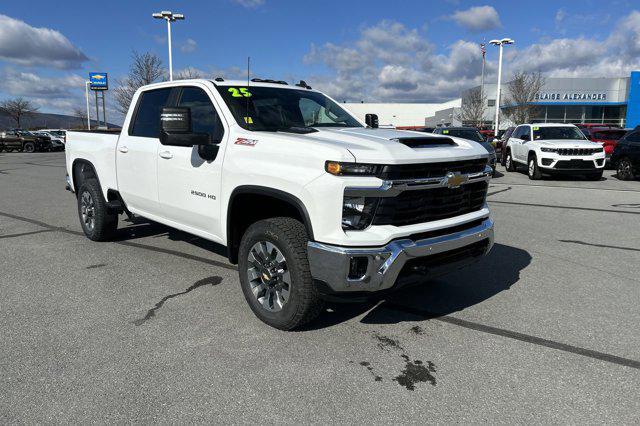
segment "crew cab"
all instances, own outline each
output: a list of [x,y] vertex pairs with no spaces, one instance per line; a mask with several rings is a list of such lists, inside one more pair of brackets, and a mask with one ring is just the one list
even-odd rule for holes
[[601,180],[605,163],[605,154],[603,146],[588,140],[576,126],[569,124],[539,123],[537,124],[524,124],[516,127],[511,136],[507,142],[505,164],[506,170],[510,172],[515,171],[518,165],[526,165],[529,179],[541,179],[544,174],[560,174],[583,175],[592,180]]
[[303,82],[293,85],[271,80],[232,81],[219,79],[164,82],[143,87],[135,93],[120,134],[96,131],[68,132],[66,150],[67,188],[75,193],[81,227],[88,238],[101,242],[115,237],[119,213],[144,217],[226,246],[229,261],[238,265],[241,288],[255,316],[273,327],[289,330],[309,322],[321,311],[324,299],[345,296],[363,296],[394,290],[408,283],[420,281],[479,260],[493,245],[493,222],[485,199],[491,174],[486,150],[476,143],[453,137],[377,128],[375,115],[367,115],[368,127],[330,98]]

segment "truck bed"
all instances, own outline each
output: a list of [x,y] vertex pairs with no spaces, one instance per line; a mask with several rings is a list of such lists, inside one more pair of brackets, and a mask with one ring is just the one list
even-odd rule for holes
[[[66,157],[66,166],[68,175],[73,177],[73,165],[78,160],[87,161],[92,165],[100,179],[100,183],[105,197],[108,188],[117,189],[117,185],[115,161],[115,154],[120,132],[115,133],[110,130],[94,130],[90,131],[68,131],[65,153]],[[72,181],[72,190],[76,190]]]

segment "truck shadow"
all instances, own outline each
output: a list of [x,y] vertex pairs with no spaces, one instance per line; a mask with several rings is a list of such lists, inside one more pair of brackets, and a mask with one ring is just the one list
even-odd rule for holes
[[129,241],[137,239],[153,237],[167,238],[172,241],[182,241],[212,252],[221,256],[227,257],[227,252],[225,247],[219,244],[167,226],[142,218],[135,217],[130,219],[126,218],[121,221],[114,241]]
[[367,313],[359,322],[367,324],[392,324],[408,321],[418,321],[447,315],[480,303],[511,287],[519,281],[521,271],[529,265],[532,259],[530,254],[525,250],[501,244],[495,244],[490,254],[475,264],[437,279],[427,280],[419,285],[406,288],[380,299],[359,303],[330,303],[326,312],[308,326],[307,330],[329,327]]

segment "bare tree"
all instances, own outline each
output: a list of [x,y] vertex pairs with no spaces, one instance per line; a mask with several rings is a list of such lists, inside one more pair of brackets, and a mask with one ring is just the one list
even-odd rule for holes
[[545,79],[540,72],[535,73],[517,72],[512,80],[507,84],[508,90],[505,101],[507,108],[504,109],[505,115],[516,125],[530,122],[537,112],[539,106],[531,104],[535,99],[535,95],[540,92],[545,83]]
[[464,124],[462,125],[467,125],[479,127],[483,120],[484,113],[486,109],[486,97],[480,87],[467,90],[463,96],[460,110],[456,118]]
[[79,120],[80,124],[80,128],[86,128],[87,122],[87,112],[85,108],[83,107],[75,107],[73,110],[73,115]]
[[132,63],[130,66],[128,74],[125,78],[117,81],[117,86],[115,90],[116,109],[121,113],[126,115],[136,90],[142,86],[164,80],[166,75],[166,70],[162,65],[162,61],[157,55],[147,52],[141,54],[133,50],[132,57]]
[[175,79],[178,80],[199,79],[204,77],[203,76],[201,72],[197,69],[192,67],[188,67],[180,71],[175,75]]
[[16,122],[18,128],[22,127],[21,126],[21,119],[33,115],[39,108],[35,106],[28,100],[18,97],[20,98],[10,99],[6,100],[0,103],[0,111],[6,114]]

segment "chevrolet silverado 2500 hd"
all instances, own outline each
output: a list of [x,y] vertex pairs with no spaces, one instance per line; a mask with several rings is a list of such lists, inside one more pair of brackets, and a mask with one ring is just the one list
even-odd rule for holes
[[315,318],[327,296],[364,295],[395,289],[413,280],[426,278],[472,262],[487,253],[493,244],[493,223],[485,200],[491,172],[487,151],[476,143],[448,136],[377,128],[372,115],[369,128],[328,97],[302,82],[294,86],[269,80],[247,82],[216,80],[171,81],[143,87],[135,93],[120,135],[103,132],[68,132],[66,153],[67,187],[76,194],[80,225],[88,238],[98,241],[107,240],[115,234],[119,213],[138,215],[224,245],[230,261],[238,264],[241,287],[250,308],[263,322],[281,329],[293,329]]

